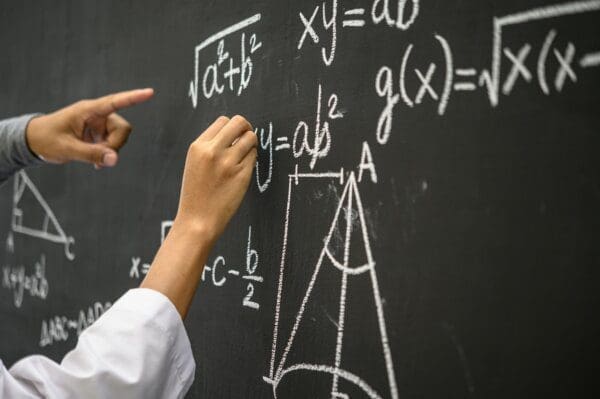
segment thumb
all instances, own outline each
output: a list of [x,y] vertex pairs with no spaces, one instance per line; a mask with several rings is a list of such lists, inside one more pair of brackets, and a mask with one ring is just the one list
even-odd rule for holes
[[104,167],[111,167],[116,165],[118,161],[118,155],[114,150],[104,145],[83,142],[78,140],[71,143],[71,158],[74,160],[85,162]]

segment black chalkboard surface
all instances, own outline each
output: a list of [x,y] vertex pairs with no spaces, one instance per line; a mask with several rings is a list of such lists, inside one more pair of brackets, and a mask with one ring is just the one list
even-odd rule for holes
[[600,342],[600,156],[600,0],[557,2],[545,0],[455,2],[406,0],[246,1],[145,1],[3,2],[0,11],[0,117],[48,111],[80,99],[136,87],[154,87],[158,95],[151,102],[123,113],[136,127],[116,169],[97,171],[85,165],[47,166],[24,171],[0,188],[1,263],[0,308],[0,356],[8,366],[27,354],[41,353],[58,361],[75,344],[78,333],[101,315],[126,290],[139,285],[175,214],[186,146],[218,115],[244,114],[256,126],[261,144],[255,177],[240,211],[210,257],[201,286],[186,322],[198,369],[189,398],[512,398],[593,396]]

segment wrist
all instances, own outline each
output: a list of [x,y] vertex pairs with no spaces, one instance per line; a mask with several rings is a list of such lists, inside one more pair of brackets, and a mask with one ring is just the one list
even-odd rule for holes
[[25,142],[28,148],[32,155],[41,160],[44,160],[43,156],[40,152],[41,150],[39,145],[39,138],[42,133],[44,123],[45,115],[37,115],[32,118],[28,121],[27,127],[25,131]]
[[195,242],[199,242],[203,245],[211,248],[218,239],[218,233],[207,223],[190,218],[182,217],[178,215],[175,219],[168,235],[173,235],[179,237],[187,237]]

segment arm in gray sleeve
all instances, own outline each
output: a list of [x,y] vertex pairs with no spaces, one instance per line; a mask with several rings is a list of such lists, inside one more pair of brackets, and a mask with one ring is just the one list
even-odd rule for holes
[[31,114],[0,121],[0,185],[3,183],[15,173],[22,168],[43,163],[43,161],[39,158],[30,150],[26,141],[26,129],[30,120],[39,114]]

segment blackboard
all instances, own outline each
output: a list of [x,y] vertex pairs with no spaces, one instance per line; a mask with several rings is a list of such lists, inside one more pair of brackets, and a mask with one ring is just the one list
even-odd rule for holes
[[72,102],[134,87],[154,87],[157,95],[151,102],[123,113],[136,127],[117,168],[98,171],[84,164],[28,169],[0,188],[1,283],[0,288],[0,356],[8,366],[27,354],[41,353],[58,361],[75,344],[77,335],[125,291],[139,284],[174,216],[187,146],[218,115],[244,114],[255,126],[261,142],[256,173],[245,201],[211,255],[186,324],[198,368],[189,398],[488,398],[573,397],[594,391],[595,365],[599,352],[600,178],[600,1],[556,2],[547,0],[462,2],[402,0],[346,1],[146,1],[4,2],[0,10],[0,115],[6,117],[32,112],[47,112]]

